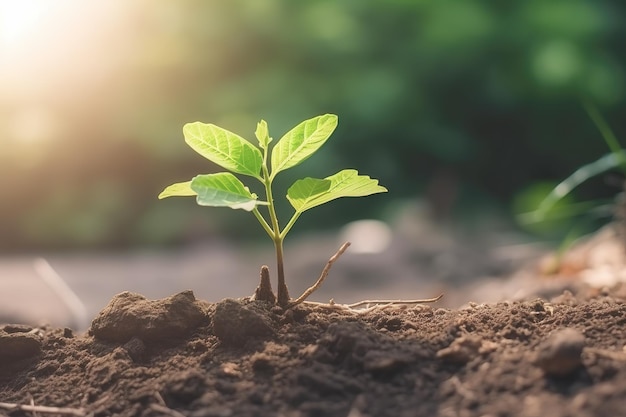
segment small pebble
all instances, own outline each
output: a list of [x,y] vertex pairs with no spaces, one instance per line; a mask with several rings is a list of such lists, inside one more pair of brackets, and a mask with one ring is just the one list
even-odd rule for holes
[[577,330],[569,328],[558,331],[549,336],[540,346],[536,357],[534,363],[543,370],[546,375],[558,377],[564,377],[569,375],[582,366],[582,360],[581,356],[585,342],[584,336]]
[[141,362],[146,359],[147,351],[145,343],[141,339],[137,337],[133,337],[133,338],[123,345],[123,347],[134,362]]

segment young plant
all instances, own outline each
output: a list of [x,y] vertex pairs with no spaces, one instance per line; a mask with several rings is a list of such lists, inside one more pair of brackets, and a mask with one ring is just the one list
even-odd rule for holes
[[567,196],[577,187],[589,179],[614,169],[619,168],[626,175],[626,150],[621,147],[612,129],[595,106],[585,101],[583,105],[589,116],[599,131],[610,150],[609,153],[592,162],[582,166],[551,190],[549,194],[543,199],[536,210],[521,215],[520,219],[523,224],[528,224],[554,220],[560,217],[576,216],[582,213],[589,213],[593,207],[598,205],[593,202],[580,203],[577,205],[569,204],[559,211],[555,207],[563,198]]
[[544,224],[553,225],[563,220],[575,218],[573,225],[569,225],[569,230],[563,239],[557,252],[556,263],[552,267],[551,273],[557,272],[560,267],[561,258],[589,228],[590,221],[596,221],[601,218],[613,218],[617,221],[623,235],[625,228],[626,210],[624,202],[624,189],[615,199],[604,202],[599,200],[574,203],[565,200],[573,191],[587,180],[612,170],[619,169],[626,175],[626,149],[622,148],[613,131],[595,105],[583,101],[583,106],[611,151],[596,160],[577,168],[572,174],[555,186],[539,204],[535,210],[521,214],[517,217],[522,225],[531,226]]
[[[258,142],[257,146],[234,133],[214,125],[197,122],[187,124],[182,128],[186,143],[199,154],[230,172],[224,172],[198,175],[189,181],[172,184],[159,194],[159,199],[174,196],[195,196],[198,204],[203,206],[226,207],[252,212],[274,243],[276,254],[278,279],[277,302],[281,307],[289,307],[290,299],[285,280],[283,246],[284,239],[302,213],[310,209],[341,197],[360,197],[388,191],[368,176],[360,175],[353,169],[346,169],[323,179],[307,178],[297,180],[288,188],[286,198],[294,209],[293,215],[282,229],[276,214],[273,185],[276,175],[305,161],[325,143],[337,126],[337,115],[326,114],[302,122],[288,132],[272,146],[267,124],[263,119],[258,123],[255,133]],[[265,200],[261,200],[233,174],[248,176],[260,181],[265,191]],[[262,278],[269,282],[267,269],[262,269]],[[262,214],[260,208],[267,213]]]

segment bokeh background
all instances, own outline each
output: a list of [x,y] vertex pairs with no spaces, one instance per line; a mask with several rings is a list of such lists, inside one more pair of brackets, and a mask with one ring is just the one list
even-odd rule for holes
[[[339,114],[339,128],[319,154],[281,177],[277,185],[284,188],[303,175],[323,177],[350,166],[379,179],[391,192],[362,200],[346,199],[307,213],[292,233],[337,228],[349,219],[370,218],[389,220],[400,203],[417,199],[426,201],[435,221],[472,222],[475,217],[497,215],[515,224],[515,214],[537,202],[537,193],[608,151],[581,103],[590,102],[603,113],[619,137],[624,137],[626,5],[622,0],[530,0],[511,2],[484,0],[392,0],[381,2],[358,0],[322,0],[299,2],[284,0],[75,1],[69,0],[0,0],[0,250],[4,253],[93,248],[164,247],[221,235],[233,239],[266,239],[254,218],[236,210],[197,208],[192,199],[156,200],[157,195],[167,184],[219,169],[189,150],[182,138],[182,124],[196,120],[219,125],[251,139],[258,119],[265,119],[275,140],[301,120],[325,113]],[[600,180],[577,192],[580,199],[612,197],[620,187]]]
[[[296,179],[304,176],[323,177],[349,167],[379,179],[390,192],[361,199],[341,199],[304,214],[285,242],[287,278],[293,297],[308,287],[343,239],[354,242],[313,300],[347,302],[371,298],[421,298],[446,293],[439,305],[450,306],[528,296],[550,297],[536,269],[523,269],[548,250],[540,242],[559,245],[566,237],[591,231],[610,218],[611,210],[591,210],[611,202],[622,188],[623,174],[616,172],[592,178],[568,197],[564,211],[583,213],[538,224],[520,224],[518,215],[533,210],[553,186],[580,167],[608,153],[607,145],[585,109],[594,109],[605,118],[619,139],[626,138],[624,103],[626,91],[626,3],[622,0],[531,0],[503,2],[490,0],[306,0],[192,0],[162,1],[0,0],[0,321],[41,322],[86,329],[90,320],[115,294],[128,289],[156,299],[188,288],[208,301],[251,294],[262,263],[274,270],[272,246],[253,216],[238,210],[199,208],[191,198],[157,200],[158,193],[169,184],[219,169],[185,146],[182,125],[195,121],[217,124],[253,141],[257,121],[265,119],[275,140],[302,120],[330,112],[340,116],[336,133],[314,157],[277,177],[277,197]],[[284,223],[291,213],[283,202],[278,211]],[[367,218],[379,223],[348,223]]]

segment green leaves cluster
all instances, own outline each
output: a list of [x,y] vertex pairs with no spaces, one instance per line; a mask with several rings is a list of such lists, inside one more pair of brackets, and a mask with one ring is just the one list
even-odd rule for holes
[[[236,134],[212,124],[196,122],[185,125],[183,129],[185,140],[189,146],[201,155],[230,172],[223,172],[199,175],[189,181],[172,184],[159,194],[160,199],[175,196],[195,196],[198,205],[241,209],[252,212],[275,244],[278,276],[278,291],[276,297],[268,295],[267,291],[259,291],[259,296],[265,301],[275,302],[286,309],[290,304],[290,296],[285,281],[283,261],[283,240],[301,214],[307,210],[341,197],[359,197],[388,191],[376,181],[351,169],[346,169],[323,179],[307,178],[297,180],[288,189],[286,197],[294,209],[294,213],[284,228],[280,228],[275,208],[272,185],[276,175],[305,161],[326,142],[337,126],[337,115],[326,114],[302,122],[288,132],[271,147],[272,139],[266,122],[262,120],[258,123],[255,133],[258,145],[254,145]],[[261,182],[264,187],[266,200],[260,200],[235,174],[250,176]],[[267,210],[265,217],[259,210],[259,206],[266,206]],[[300,302],[309,295],[305,293],[295,301]]]
[[[302,163],[318,150],[325,143],[336,128],[338,119],[336,115],[326,114],[302,122],[288,132],[270,148],[271,139],[266,121],[260,120],[254,133],[258,142],[258,147],[234,133],[212,124],[197,122],[186,124],[183,129],[186,143],[199,154],[230,172],[223,172],[199,175],[188,181],[170,185],[158,195],[160,199],[175,196],[195,196],[198,205],[239,209],[253,212],[272,239],[283,238],[304,211],[342,197],[359,197],[388,191],[376,181],[351,169],[346,169],[323,179],[307,178],[298,180],[288,188],[286,197],[296,211],[282,232],[278,227],[272,194],[272,183],[278,173]],[[260,200],[235,174],[254,177],[265,186],[267,201]],[[269,222],[258,210],[259,206],[269,206]]]

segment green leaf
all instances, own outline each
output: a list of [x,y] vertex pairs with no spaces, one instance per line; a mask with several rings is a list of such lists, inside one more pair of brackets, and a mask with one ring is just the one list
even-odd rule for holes
[[287,198],[294,208],[298,211],[303,211],[311,207],[303,208],[312,201],[324,194],[328,193],[332,183],[329,179],[317,179],[308,177],[297,181],[288,189]]
[[255,132],[255,135],[259,142],[260,147],[263,149],[267,149],[272,139],[269,135],[268,125],[265,120],[261,120],[257,125],[257,128]]
[[186,124],[183,129],[185,140],[188,145],[198,153],[216,164],[232,172],[255,177],[260,179],[259,175],[263,161],[261,153],[258,148],[243,138],[227,130],[212,124],[206,124],[199,122],[195,122]]
[[287,198],[297,212],[301,212],[326,203],[335,199],[343,197],[360,197],[378,193],[387,192],[386,188],[379,185],[377,180],[364,175],[358,175],[358,171],[351,169],[346,169],[324,179],[305,178],[297,181],[288,189]]
[[272,151],[271,159],[272,173],[273,177],[279,172],[300,164],[314,153],[323,145],[333,132],[337,125],[338,116],[331,114],[327,114],[304,121],[285,134],[276,144]]
[[191,180],[186,182],[182,182],[173,184],[165,188],[158,196],[159,199],[163,199],[168,197],[177,196],[195,196],[196,192],[191,189]]
[[257,200],[257,196],[249,191],[239,179],[230,173],[224,172],[204,175],[199,175],[193,178],[191,182],[191,188],[197,195],[197,203],[202,206],[225,207],[229,207],[235,209],[242,209],[247,211],[251,211],[259,204],[267,204]]

